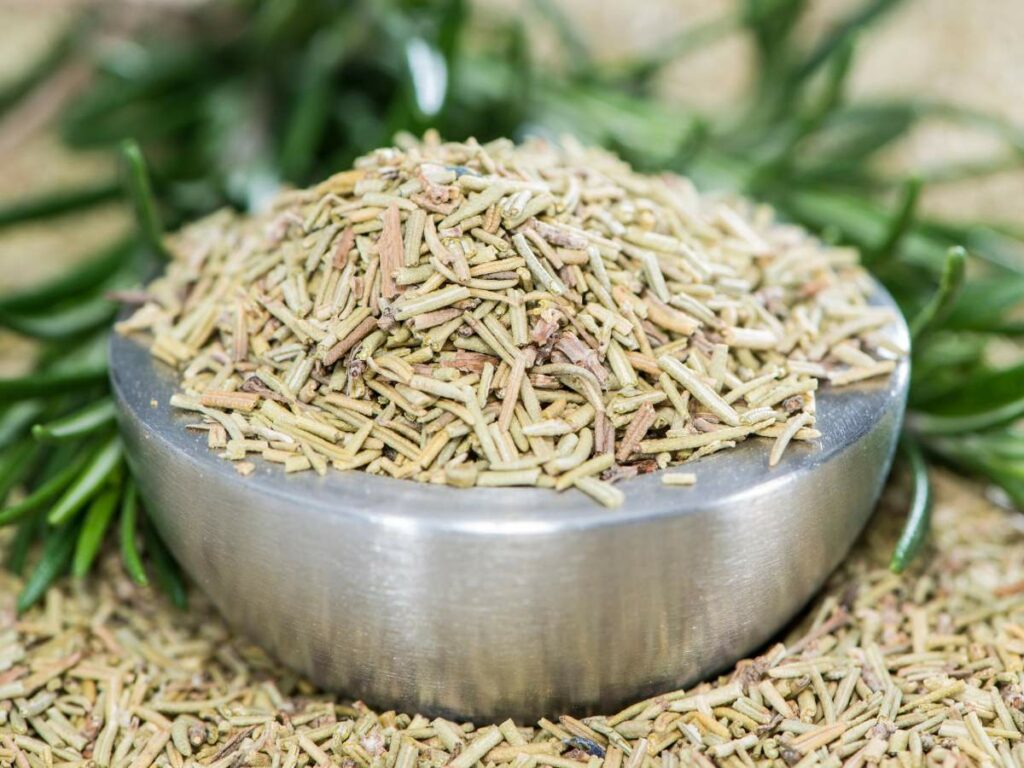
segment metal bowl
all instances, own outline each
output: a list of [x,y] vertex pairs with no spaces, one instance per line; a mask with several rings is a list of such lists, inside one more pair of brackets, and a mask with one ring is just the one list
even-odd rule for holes
[[[766,442],[757,439],[693,465],[700,481],[690,490],[663,486],[657,473],[624,482],[625,505],[608,511],[574,490],[563,494],[537,489],[458,489],[351,473],[285,475],[280,467],[260,462],[257,472],[245,479],[183,426],[189,419],[167,405],[177,383],[174,372],[153,360],[138,341],[114,336],[110,349],[111,370],[128,457],[158,528],[185,569],[234,626],[317,683],[383,707],[487,720],[509,716],[528,719],[563,711],[608,711],[628,700],[684,685],[721,669],[766,642],[805,604],[847,552],[871,513],[890,466],[905,402],[910,366],[903,361],[888,380],[818,394],[822,439],[790,446],[780,466],[769,468]],[[900,325],[893,338],[906,346],[907,329]],[[880,291],[878,303],[893,305]]]

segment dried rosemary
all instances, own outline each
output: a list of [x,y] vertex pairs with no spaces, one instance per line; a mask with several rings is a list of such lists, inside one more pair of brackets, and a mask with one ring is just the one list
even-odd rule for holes
[[189,766],[280,768],[338,765],[348,768],[535,768],[730,768],[980,766],[1024,766],[1024,537],[1010,514],[985,502],[975,489],[938,477],[935,550],[905,577],[886,569],[904,502],[894,497],[885,502],[867,536],[791,636],[717,680],[636,703],[615,714],[578,719],[568,715],[527,728],[510,722],[480,727],[409,713],[377,712],[318,691],[275,664],[248,642],[231,635],[198,593],[189,612],[180,612],[127,581],[113,556],[104,560],[97,578],[83,583],[62,582],[47,592],[45,602],[16,621],[11,607],[19,580],[0,571],[0,763],[25,768],[68,766],[183,768]]
[[699,458],[755,435],[773,439],[772,465],[791,441],[816,439],[815,393],[820,384],[839,386],[890,373],[901,353],[884,335],[893,313],[867,303],[871,286],[852,249],[829,246],[746,201],[700,195],[684,177],[640,175],[612,155],[575,144],[443,143],[430,134],[421,142],[401,138],[399,147],[378,150],[314,188],[285,192],[262,217],[239,217],[223,211],[188,227],[167,244],[174,258],[165,275],[148,286],[145,304],[119,329],[152,334],[151,354],[180,370],[182,391],[171,404],[200,414],[212,447],[250,473],[254,453],[291,471],[335,468],[457,486],[578,488],[605,505],[617,506],[623,495],[609,483]]

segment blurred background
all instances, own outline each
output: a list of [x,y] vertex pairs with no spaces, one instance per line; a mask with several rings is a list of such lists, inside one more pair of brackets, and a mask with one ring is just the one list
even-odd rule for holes
[[[0,478],[0,492],[42,481],[30,429],[35,420],[85,413],[96,430],[113,430],[105,373],[105,336],[118,307],[112,296],[136,287],[159,267],[159,227],[171,229],[222,206],[254,210],[283,186],[312,184],[400,134],[435,129],[450,139],[572,135],[608,147],[643,171],[686,173],[704,190],[722,190],[756,198],[829,241],[857,246],[865,264],[895,297],[914,331],[913,377],[905,439],[916,460],[918,493],[928,492],[922,455],[988,481],[1005,503],[1024,507],[1024,365],[1019,342],[1024,330],[1024,9],[1021,0],[302,0],[0,0],[0,448],[13,470]],[[26,543],[45,533],[28,518],[19,524]],[[65,446],[70,456],[90,445],[87,430]]]
[[[908,0],[884,15],[860,41],[847,88],[853,98],[905,95],[939,98],[997,114],[1024,126],[1024,5],[1017,0]],[[81,61],[77,69],[67,63],[53,82],[0,118],[0,205],[32,195],[106,179],[115,174],[116,159],[108,151],[71,150],[62,144],[56,127],[61,104],[86,87],[89,75]],[[732,0],[551,0],[596,61],[608,64],[664,53],[663,46],[685,32],[738,12],[742,3]],[[65,263],[89,253],[128,225],[125,207],[114,201],[62,219],[59,227],[48,221],[0,230],[0,292],[12,290],[58,272]],[[755,87],[757,58],[749,32],[737,28],[675,62],[667,63],[655,79],[654,94],[668,103],[709,112],[728,112]],[[41,60],[82,13],[85,2],[2,0],[0,7],[0,88],[17,80]],[[977,180],[925,189],[922,209],[964,220],[995,217],[1018,222],[1024,217],[1024,173],[1012,167]],[[882,161],[903,170],[928,167],[942,160],[969,161],[990,156],[995,139],[970,127],[943,125],[920,126],[885,151]],[[503,49],[509,41],[494,38],[495,19],[522,19],[535,57],[561,68],[571,56],[543,12],[528,0],[475,0],[465,6],[479,28],[475,45]],[[126,0],[101,3],[109,30],[143,30],[162,19],[202,13],[200,0]],[[811,0],[795,34],[809,45],[861,4],[855,0]],[[13,365],[13,338],[5,335],[2,342],[7,370]],[[114,42],[98,37],[91,46],[94,53]]]

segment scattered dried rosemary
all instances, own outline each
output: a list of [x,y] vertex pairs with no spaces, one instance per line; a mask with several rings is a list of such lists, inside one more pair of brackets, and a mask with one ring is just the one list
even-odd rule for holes
[[458,486],[575,487],[612,507],[623,497],[610,482],[706,456],[754,435],[775,439],[769,463],[776,464],[789,441],[815,439],[815,393],[821,381],[837,387],[891,372],[900,353],[884,334],[894,315],[867,302],[872,286],[852,249],[827,246],[799,228],[776,221],[771,210],[739,200],[702,196],[681,176],[640,176],[612,155],[573,144],[443,143],[429,134],[422,143],[400,139],[400,148],[380,149],[315,188],[286,192],[263,217],[238,217],[224,211],[190,226],[168,243],[174,258],[165,276],[149,285],[146,302],[119,330],[152,332],[152,355],[180,370],[183,390],[171,405],[200,413],[212,447],[250,473],[253,453],[293,471],[335,468]]
[[82,767],[179,768],[190,766],[289,768],[340,766],[347,768],[696,768],[807,767],[1024,766],[1024,536],[1013,517],[949,478],[938,478],[934,551],[904,577],[886,569],[906,501],[894,497],[884,503],[868,535],[790,637],[718,680],[637,703],[612,716],[544,720],[530,729],[508,723],[480,728],[414,715],[375,711],[319,692],[268,660],[257,648],[231,635],[198,593],[189,612],[178,612],[127,580],[114,556],[107,558],[93,582],[64,582],[48,591],[44,604],[16,620],[13,604],[18,579],[0,571],[0,764],[22,768]]

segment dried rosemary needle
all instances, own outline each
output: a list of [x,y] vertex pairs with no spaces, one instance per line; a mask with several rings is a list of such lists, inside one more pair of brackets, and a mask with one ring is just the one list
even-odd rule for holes
[[890,373],[901,352],[885,339],[892,312],[868,304],[871,284],[851,249],[828,246],[747,201],[703,196],[683,177],[640,175],[612,155],[572,143],[444,143],[430,136],[374,152],[314,188],[285,192],[263,216],[242,217],[223,211],[189,226],[167,243],[174,258],[165,275],[148,286],[147,301],[119,330],[150,333],[152,355],[180,370],[182,391],[171,404],[199,414],[210,431],[209,445],[248,470],[254,454],[292,471],[340,469],[456,486],[576,488],[613,507],[624,498],[610,483],[705,456],[753,436],[773,439],[772,465],[791,441],[816,439],[815,393],[820,385],[839,386]]

